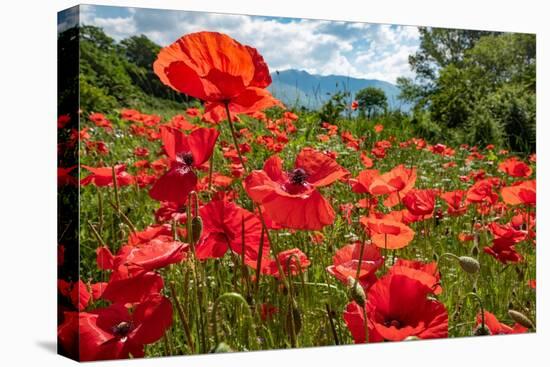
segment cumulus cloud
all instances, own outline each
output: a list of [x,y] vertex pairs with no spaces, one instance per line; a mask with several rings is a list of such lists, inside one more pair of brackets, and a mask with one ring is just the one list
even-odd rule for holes
[[314,74],[327,75],[332,74],[363,78],[378,79],[393,82],[400,76],[410,76],[407,56],[418,48],[418,32],[416,27],[398,26],[302,19],[287,19],[253,16],[147,9],[129,8],[119,12],[105,12],[110,7],[84,6],[81,15],[81,23],[102,27],[106,33],[117,40],[136,34],[143,34],[162,46],[168,45],[184,34],[204,30],[213,30],[228,34],[240,42],[257,48],[266,60],[271,70],[300,69]]

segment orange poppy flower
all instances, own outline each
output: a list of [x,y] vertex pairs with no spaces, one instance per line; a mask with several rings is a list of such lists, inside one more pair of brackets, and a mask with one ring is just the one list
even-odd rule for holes
[[398,204],[401,198],[405,195],[414,187],[416,180],[416,168],[408,169],[404,165],[400,165],[374,179],[369,188],[369,191],[374,195],[382,195],[389,194],[383,204],[388,207],[392,207]]
[[212,110],[217,110],[212,116],[225,116],[224,110],[226,103],[232,112],[239,113],[247,113],[280,104],[265,88],[272,83],[268,67],[263,58],[256,49],[241,44],[227,35],[215,32],[198,32],[183,36],[173,43],[160,51],[152,68],[163,83],[175,90],[207,102],[205,116]]
[[381,248],[394,249],[399,249],[407,246],[411,242],[414,237],[415,233],[410,227],[400,222],[389,219],[379,219],[371,216],[369,217],[362,217],[360,220],[361,223],[370,234],[372,242],[377,246]]
[[536,181],[534,180],[519,182],[511,186],[501,188],[501,194],[504,202],[510,205],[517,205],[521,204],[532,205],[536,205]]

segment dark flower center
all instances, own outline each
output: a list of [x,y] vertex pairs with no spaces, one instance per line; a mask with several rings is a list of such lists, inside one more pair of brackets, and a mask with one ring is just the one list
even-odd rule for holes
[[307,174],[305,170],[301,168],[297,168],[289,172],[289,179],[291,183],[296,184],[301,184],[305,183],[307,178]]
[[114,326],[113,325],[112,331],[115,336],[122,338],[126,337],[130,331],[132,327],[131,323],[124,321],[118,324]]
[[390,327],[392,326],[398,329],[401,328],[401,322],[399,320],[393,319],[391,320],[386,320],[385,323],[384,323],[386,327]]
[[178,154],[178,159],[186,165],[189,166],[193,165],[194,161],[194,160],[193,156],[191,152],[184,152]]

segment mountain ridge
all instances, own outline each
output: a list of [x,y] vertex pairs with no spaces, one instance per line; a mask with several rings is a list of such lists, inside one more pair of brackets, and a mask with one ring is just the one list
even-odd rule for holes
[[347,91],[351,93],[351,99],[353,99],[355,94],[360,90],[367,87],[376,87],[382,89],[385,93],[388,99],[389,108],[393,110],[401,110],[407,113],[410,109],[410,105],[402,101],[398,97],[400,90],[396,85],[385,81],[374,79],[366,79],[333,74],[329,75],[325,75],[311,74],[307,71],[294,69],[288,69],[280,71],[271,72],[272,83],[268,88],[274,96],[290,107],[305,107],[311,109],[317,109],[329,99],[332,95],[338,91]]

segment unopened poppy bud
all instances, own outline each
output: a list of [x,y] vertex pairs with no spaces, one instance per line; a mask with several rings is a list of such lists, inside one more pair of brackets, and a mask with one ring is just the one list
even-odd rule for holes
[[360,307],[365,307],[366,297],[363,287],[352,277],[350,277],[352,276],[348,277],[348,290],[350,299],[351,299],[357,303]]
[[530,329],[534,329],[535,328],[534,324],[527,316],[520,312],[515,310],[510,309],[509,311],[508,309],[508,314],[514,321],[523,326]]
[[462,269],[466,272],[472,274],[478,273],[480,269],[480,265],[478,261],[475,259],[471,257],[466,256],[462,256],[458,258],[459,263]]
[[219,342],[211,351],[211,353],[230,353],[235,351],[229,346],[229,345],[224,342]]
[[201,216],[197,216],[192,218],[191,227],[191,232],[192,230],[191,237],[193,243],[197,243],[199,240],[201,236],[203,227],[203,222]]

